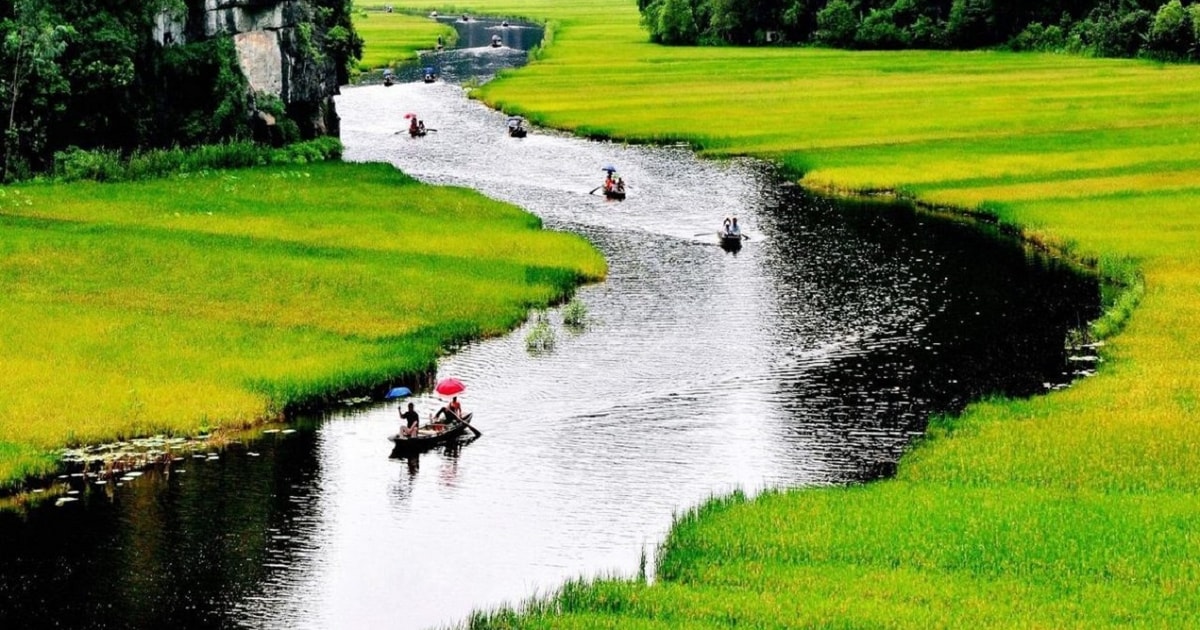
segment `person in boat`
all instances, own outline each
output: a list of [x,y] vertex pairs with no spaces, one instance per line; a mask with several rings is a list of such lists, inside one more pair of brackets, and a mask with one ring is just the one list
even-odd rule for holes
[[619,175],[614,175],[614,186],[617,193],[621,194],[625,194],[625,188],[623,180]]
[[726,234],[730,233],[731,229],[731,219],[727,215],[723,222],[723,229]]
[[400,418],[407,424],[401,430],[401,434],[405,437],[411,437],[416,435],[420,418],[418,413],[415,411],[414,404],[410,402],[406,411],[400,412]]
[[614,180],[614,174],[612,171],[608,171],[603,186],[605,193],[613,192],[615,183]]
[[454,397],[451,402],[439,409],[434,415],[434,420],[442,419],[447,423],[461,421],[462,417],[462,413],[461,406],[456,397]]
[[737,218],[733,217],[727,231],[731,234],[740,235],[740,228],[738,225]]

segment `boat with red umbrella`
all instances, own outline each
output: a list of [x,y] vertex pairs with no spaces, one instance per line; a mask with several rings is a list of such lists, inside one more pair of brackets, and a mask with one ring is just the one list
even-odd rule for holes
[[[392,456],[396,457],[421,452],[440,445],[455,442],[468,431],[479,437],[483,434],[471,424],[473,416],[471,412],[460,418],[448,411],[448,407],[443,407],[431,422],[417,428],[416,433],[412,435],[396,434],[388,437],[393,444]],[[466,385],[457,378],[444,378],[436,384],[434,390],[441,397],[455,397],[465,391]],[[442,421],[438,421],[438,416],[442,416]]]

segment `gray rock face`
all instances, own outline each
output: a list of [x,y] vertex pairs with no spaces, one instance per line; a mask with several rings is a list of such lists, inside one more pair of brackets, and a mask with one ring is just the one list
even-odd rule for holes
[[338,134],[338,121],[332,97],[338,93],[337,70],[332,59],[321,53],[324,34],[314,26],[312,5],[306,0],[185,0],[186,11],[166,11],[157,18],[154,28],[154,37],[166,46],[223,37],[233,38],[241,69],[254,93],[271,95],[281,99],[306,136]]

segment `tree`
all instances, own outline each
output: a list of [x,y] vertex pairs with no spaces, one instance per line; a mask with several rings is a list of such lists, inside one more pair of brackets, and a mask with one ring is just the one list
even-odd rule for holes
[[0,181],[8,181],[18,163],[23,163],[22,143],[36,149],[46,134],[39,123],[42,102],[57,92],[65,92],[69,88],[56,61],[66,47],[67,40],[74,32],[71,27],[58,23],[46,0],[21,0],[15,3],[13,17],[0,23],[0,31],[3,35],[3,59],[6,69],[0,83],[7,109],[7,119],[3,136],[3,169],[0,173]]
[[858,22],[854,9],[847,0],[831,0],[826,6],[817,13],[817,23],[818,29],[815,36],[818,41],[833,46],[845,46],[853,41],[857,28]]
[[1184,8],[1179,0],[1171,0],[1161,6],[1155,15],[1147,40],[1147,48],[1155,56],[1162,59],[1179,59],[1186,58],[1193,42],[1193,30],[1191,13]]
[[689,0],[663,0],[658,15],[656,31],[660,42],[666,44],[690,44],[696,42],[698,31],[693,11]]

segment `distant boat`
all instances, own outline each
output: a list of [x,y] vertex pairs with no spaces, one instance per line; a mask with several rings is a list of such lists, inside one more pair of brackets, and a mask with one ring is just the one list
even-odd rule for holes
[[389,86],[393,85],[395,81],[395,77],[394,72],[390,69],[385,69],[383,72],[383,83],[385,86]]
[[524,124],[524,120],[518,116],[513,116],[508,119],[507,124],[508,133],[510,137],[519,138],[524,138],[527,134],[527,130]]
[[502,47],[503,43],[502,38],[497,34],[493,34],[491,41],[491,47],[495,48]]
[[622,189],[618,190],[614,189],[612,190],[603,190],[604,194],[607,199],[616,200],[624,200],[626,197],[626,192]]

